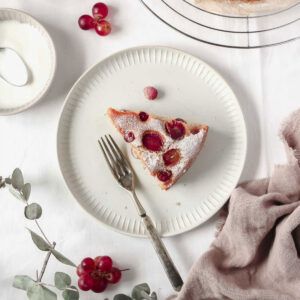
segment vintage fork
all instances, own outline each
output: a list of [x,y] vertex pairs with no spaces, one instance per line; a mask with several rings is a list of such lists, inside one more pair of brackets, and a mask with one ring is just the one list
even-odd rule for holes
[[135,190],[135,176],[132,168],[128,161],[121,151],[116,143],[110,135],[105,135],[105,140],[101,136],[101,140],[102,141],[98,140],[99,145],[103,153],[105,159],[114,177],[118,181],[119,185],[131,193],[132,196],[135,201],[134,202],[139,214],[142,219],[154,247],[169,279],[173,287],[176,291],[180,291],[183,284],[182,280],[161,239],[150,217],[147,215],[145,210],[137,197]]

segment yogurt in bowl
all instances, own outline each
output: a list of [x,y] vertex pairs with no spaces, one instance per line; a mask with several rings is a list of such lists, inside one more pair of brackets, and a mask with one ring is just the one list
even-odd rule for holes
[[28,108],[40,100],[44,95],[50,86],[54,76],[56,65],[56,58],[54,45],[49,35],[43,26],[30,16],[23,12],[12,9],[0,9],[0,47],[6,47],[15,50],[20,56],[26,65],[28,72],[28,82],[23,86],[18,87],[10,84],[0,77],[0,115],[7,115],[20,112]]

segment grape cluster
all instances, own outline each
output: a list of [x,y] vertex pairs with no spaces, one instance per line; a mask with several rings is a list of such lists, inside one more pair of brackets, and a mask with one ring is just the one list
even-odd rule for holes
[[106,4],[99,2],[101,3],[97,3],[93,6],[92,11],[93,17],[89,15],[82,15],[78,20],[79,27],[84,30],[95,29],[96,33],[102,36],[104,36],[108,35],[111,31],[111,26],[109,22],[105,20],[104,20],[108,14],[108,8]]
[[83,259],[81,263],[77,268],[77,274],[79,277],[78,281],[78,285],[81,290],[86,291],[91,290],[96,293],[100,293],[104,291],[108,284],[114,284],[120,281],[122,274],[120,269],[113,267],[113,263],[112,259],[108,256],[99,256],[94,259],[89,257]]

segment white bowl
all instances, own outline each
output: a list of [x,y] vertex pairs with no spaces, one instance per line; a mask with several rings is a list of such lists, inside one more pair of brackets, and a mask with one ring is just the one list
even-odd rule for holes
[[[47,78],[40,88],[37,93],[27,100],[19,105],[11,104],[13,105],[9,107],[5,107],[0,103],[0,115],[9,115],[18,113],[27,109],[38,102],[45,95],[49,88],[53,80],[56,68],[56,54],[54,44],[48,32],[36,19],[24,12],[19,10],[7,8],[0,8],[0,21],[14,20],[18,22],[28,24],[37,29],[41,36],[41,39],[45,39],[48,47],[49,52],[50,66],[48,74],[46,74]],[[0,37],[0,46],[1,44],[1,35]],[[0,91],[1,94],[1,88]]]

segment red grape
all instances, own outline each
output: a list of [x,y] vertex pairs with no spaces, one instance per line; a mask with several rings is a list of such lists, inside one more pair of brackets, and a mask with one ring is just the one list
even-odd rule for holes
[[142,121],[146,121],[148,119],[149,115],[145,112],[143,112],[143,111],[139,113],[140,120]]
[[149,100],[155,100],[157,98],[158,92],[156,88],[151,86],[148,86],[144,88],[144,93],[145,97]]
[[126,131],[124,135],[124,140],[129,143],[130,143],[135,140],[135,138],[134,133],[130,131]]
[[168,181],[171,177],[172,176],[172,172],[168,170],[164,170],[166,171],[160,171],[157,173],[157,177],[160,181],[164,182]]
[[163,159],[165,166],[172,166],[176,165],[179,161],[181,157],[179,149],[171,149],[169,150],[163,154]]
[[83,15],[78,19],[78,23],[81,29],[86,30],[88,30],[95,27],[95,24],[93,23],[94,19],[91,16],[87,15]]
[[142,140],[143,146],[147,149],[151,151],[156,151],[154,152],[160,151],[162,150],[164,143],[164,142],[159,133],[149,131],[144,134]]
[[83,259],[81,263],[81,266],[84,271],[91,271],[95,269],[95,267],[94,260],[92,258],[88,257],[84,259]]
[[118,268],[112,267],[111,272],[106,275],[106,279],[108,283],[114,284],[120,281],[121,277],[122,277],[122,273],[121,272]]
[[194,135],[199,133],[200,130],[201,129],[196,127],[191,129],[191,133],[194,134]]
[[100,293],[104,291],[106,289],[107,285],[107,281],[105,279],[98,277],[97,277],[93,279],[92,291],[96,293]]
[[86,291],[90,290],[93,286],[93,278],[87,273],[79,277],[78,284],[79,288],[84,291]]
[[108,35],[111,31],[111,27],[110,23],[104,20],[102,20],[98,22],[97,23],[95,27],[95,30],[99,35],[104,36]]
[[100,258],[101,260],[101,256],[97,256],[96,258],[95,256],[94,263],[97,268],[97,266],[98,265]]
[[99,261],[98,265],[97,266],[100,271],[106,272],[110,272],[112,268],[113,261],[112,260],[109,256],[102,256]]
[[79,266],[78,264],[77,271],[77,275],[80,276],[86,273],[86,271],[82,268],[81,263]]
[[108,7],[103,3],[97,3],[93,6],[92,11],[93,15],[95,18],[99,18],[104,19],[108,14]]
[[186,132],[184,125],[182,123],[175,120],[173,120],[171,121],[166,123],[166,129],[169,134],[170,134],[171,138],[175,139],[179,139],[183,138]]

